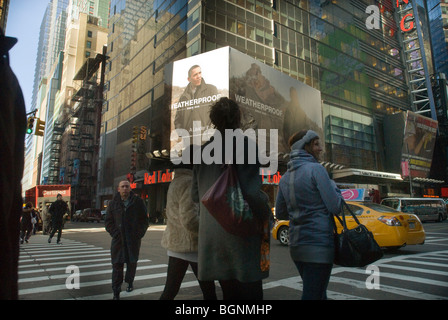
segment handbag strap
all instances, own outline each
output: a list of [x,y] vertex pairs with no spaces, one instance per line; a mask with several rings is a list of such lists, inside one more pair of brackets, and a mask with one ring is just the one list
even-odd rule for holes
[[[345,212],[344,207],[346,207],[349,212],[354,219],[357,224],[359,225],[361,224],[356,216],[353,212],[352,210],[346,202],[342,198],[341,205],[341,210],[342,220],[339,216],[335,215],[335,216],[339,221],[343,227],[344,231],[345,230],[349,229],[347,227]],[[335,226],[335,230],[337,230],[336,228],[336,224]]]

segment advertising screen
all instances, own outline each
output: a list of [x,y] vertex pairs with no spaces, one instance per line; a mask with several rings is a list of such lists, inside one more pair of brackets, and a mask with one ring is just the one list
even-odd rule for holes
[[[313,129],[323,140],[321,95],[319,91],[261,62],[230,47],[225,47],[219,49],[177,61],[173,63],[171,114],[171,150],[181,148],[180,138],[176,139],[176,134],[172,133],[177,129],[184,129],[188,131],[191,138],[211,128],[208,111],[211,105],[222,97],[228,97],[236,101],[241,108],[242,130],[254,129],[258,145],[265,145],[268,152],[272,149],[270,144],[275,144],[274,153],[289,153],[288,140],[291,135],[303,129]],[[193,121],[199,121],[200,126],[193,126]],[[276,135],[271,136],[271,129],[276,130]],[[203,135],[201,144],[208,140]]]
[[231,48],[230,63],[230,97],[238,102],[243,112],[243,128],[266,129],[266,137],[269,146],[270,136],[270,129],[278,129],[278,153],[289,153],[288,140],[291,135],[303,129],[311,129],[317,132],[323,138],[321,96],[319,91],[251,57]]
[[404,133],[402,152],[402,162],[408,162],[411,175],[411,177],[419,177],[428,178],[431,166],[438,124],[438,122],[430,118],[422,116],[412,112],[408,111],[406,115],[406,123]]
[[[204,131],[211,128],[209,113],[210,106],[222,97],[228,97],[229,75],[229,48],[227,47],[173,62],[172,90],[171,111],[171,132],[176,129],[180,129],[188,131],[191,137],[204,133]],[[171,138],[171,148],[176,147],[180,141]]]

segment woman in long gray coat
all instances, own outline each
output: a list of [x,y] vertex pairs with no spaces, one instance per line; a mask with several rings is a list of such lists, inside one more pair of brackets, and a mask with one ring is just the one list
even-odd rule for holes
[[112,286],[114,294],[114,299],[119,299],[119,294],[121,290],[121,285],[123,281],[123,271],[124,263],[127,263],[125,280],[128,284],[127,291],[129,292],[133,290],[133,282],[135,275],[140,248],[141,240],[145,234],[149,224],[145,206],[143,200],[131,191],[129,182],[125,180],[119,183],[118,191],[107,207],[105,222],[105,227],[108,233],[112,236],[111,247],[111,256],[113,268],[112,277]]
[[[238,149],[232,141],[234,159],[244,159],[244,164],[236,164],[237,173],[244,197],[254,214],[262,223],[264,227],[262,234],[253,236],[242,237],[228,233],[223,228],[208,211],[200,201],[203,196],[219,177],[224,170],[222,164],[218,163],[194,165],[193,175],[192,192],[193,201],[200,203],[198,257],[198,279],[204,281],[218,280],[222,289],[224,299],[263,299],[262,279],[267,277],[269,272],[269,230],[268,225],[269,209],[267,196],[261,191],[262,181],[259,172],[260,165],[257,158],[257,162],[249,165],[249,142],[247,137],[243,137],[241,133],[236,133],[244,142],[244,154],[237,154]],[[210,109],[210,120],[217,130],[213,139],[217,139],[216,135],[222,135],[221,154],[224,159],[226,140],[225,129],[236,129],[240,127],[240,113],[239,106],[233,101],[227,98],[222,98]],[[205,143],[202,147],[202,151],[206,148],[210,149],[212,140]]]

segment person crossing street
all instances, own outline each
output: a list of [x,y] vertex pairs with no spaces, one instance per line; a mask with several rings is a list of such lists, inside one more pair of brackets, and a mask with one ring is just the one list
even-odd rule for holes
[[61,244],[61,239],[63,224],[63,217],[65,213],[68,213],[68,206],[66,202],[62,200],[62,196],[63,195],[59,194],[57,196],[57,200],[51,205],[49,211],[51,215],[51,221],[52,229],[47,243],[51,243],[51,241],[56,231],[58,232],[57,241],[58,244]]
[[124,263],[126,263],[126,271],[125,280],[128,284],[126,291],[129,292],[133,290],[133,283],[136,272],[138,258],[141,244],[141,240],[145,234],[149,225],[149,222],[145,205],[142,199],[131,191],[130,184],[128,180],[122,180],[118,186],[118,191],[107,207],[105,222],[106,231],[112,236],[111,246],[112,272],[112,287],[114,295],[113,299],[118,301],[123,280],[123,273]]

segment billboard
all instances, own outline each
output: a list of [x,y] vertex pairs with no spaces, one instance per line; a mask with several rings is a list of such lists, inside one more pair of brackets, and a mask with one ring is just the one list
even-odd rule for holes
[[[171,114],[171,150],[179,151],[182,147],[181,140],[173,131],[177,129],[184,129],[189,132],[191,138],[211,128],[209,117],[209,107],[222,97],[228,97],[236,101],[241,109],[242,130],[252,129],[256,132],[259,145],[264,143],[269,152],[271,140],[275,140],[278,153],[289,153],[288,140],[292,134],[303,129],[314,129],[323,139],[321,95],[319,91],[261,62],[230,47],[226,47],[177,61],[173,63]],[[271,129],[276,129],[277,135],[271,139]],[[201,136],[201,144],[208,140],[207,136]],[[199,121],[201,126],[193,125],[193,121]],[[258,134],[265,129],[265,135]],[[260,135],[265,139],[260,141]]]
[[412,112],[408,111],[406,116],[406,120],[403,145],[402,150],[402,157],[401,162],[408,162],[411,175],[412,178],[417,177],[428,178],[431,166],[437,130],[438,122],[430,118],[422,116]]
[[408,111],[386,116],[384,120],[384,129],[386,164],[388,170],[394,172],[399,172],[403,177],[411,175],[412,178],[419,177],[424,178],[428,178],[430,171],[433,155],[438,125],[437,121],[410,111]]
[[[193,133],[202,133],[206,130],[211,128],[209,113],[210,106],[224,96],[228,98],[229,94],[228,82],[229,74],[228,60],[229,62],[229,49],[227,47],[173,62],[171,106],[171,132],[176,129],[183,129],[188,131],[192,137]],[[201,127],[199,132],[199,128],[193,128],[193,121],[199,121]],[[174,146],[172,142],[171,147]]]

